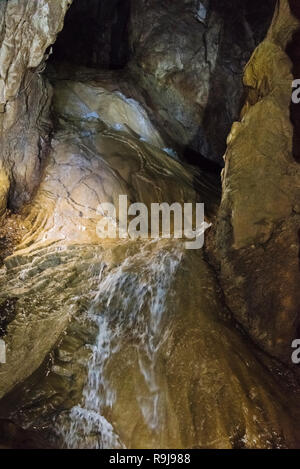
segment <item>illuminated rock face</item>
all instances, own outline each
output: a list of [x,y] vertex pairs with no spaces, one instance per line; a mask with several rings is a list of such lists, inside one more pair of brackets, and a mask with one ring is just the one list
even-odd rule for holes
[[55,0],[42,0],[38,2],[30,0],[27,3],[22,0],[17,0],[12,2],[4,0],[1,4],[1,49],[0,56],[1,68],[0,91],[0,101],[2,105],[8,101],[14,99],[20,91],[21,84],[28,69],[35,68],[39,66],[43,60],[45,51],[55,40],[58,32],[62,29],[64,17],[67,9],[71,4],[71,0],[63,0],[59,2]]
[[[15,275],[21,280],[17,289],[11,284],[1,298],[3,305],[13,291],[19,290],[20,297],[15,306],[16,318],[9,326],[6,339],[10,352],[7,363],[0,371],[0,394],[4,394],[17,382],[21,381],[37,368],[58,339],[66,326],[70,313],[67,296],[73,305],[74,298],[81,294],[75,264],[82,264],[77,249],[73,252],[72,245],[82,245],[82,253],[88,252],[89,262],[98,264],[97,257],[101,241],[97,235],[97,223],[102,217],[96,212],[100,203],[109,202],[118,206],[118,195],[127,195],[129,203],[137,201],[144,203],[149,207],[152,202],[180,203],[196,201],[198,196],[204,199],[209,194],[208,206],[215,212],[218,200],[218,195],[213,178],[205,180],[196,192],[194,186],[197,171],[181,165],[159,147],[164,145],[161,137],[153,127],[144,109],[134,101],[119,93],[111,93],[94,81],[80,82],[58,80],[54,88],[53,107],[56,125],[42,178],[32,202],[24,208],[25,221],[28,231],[14,256],[5,260],[6,270],[2,271],[4,283],[12,281]],[[40,318],[41,329],[36,325],[35,316],[31,300],[28,311],[23,301],[27,302],[32,287],[40,299],[39,306],[44,301],[44,307],[49,313]],[[63,300],[66,290],[62,290],[62,298],[54,285],[58,281],[59,289],[75,275],[76,279],[73,287]],[[19,360],[20,348],[28,350],[29,354],[25,365]],[[31,262],[39,264],[43,258],[42,264],[32,271]],[[52,276],[56,279],[51,287],[47,280]],[[38,287],[42,277],[46,283],[44,287]],[[50,305],[56,295],[59,300]],[[53,304],[63,304],[63,310]],[[85,280],[89,284],[88,271]],[[47,334],[51,322],[53,326]],[[24,334],[24,326],[29,334]],[[95,244],[95,255],[92,251]],[[60,250],[64,252],[61,257]]]
[[[129,61],[128,69],[142,88],[144,100],[155,115],[155,120],[168,146],[185,154],[183,159],[198,164],[204,156],[221,164],[226,138],[233,120],[237,118],[243,91],[241,80],[243,67],[257,43],[263,38],[274,8],[274,0],[270,0],[261,7],[263,22],[254,17],[249,6],[245,11],[240,1],[230,2],[202,2],[207,14],[204,23],[197,18],[203,10],[198,2],[190,1],[183,3],[169,2],[164,6],[155,0],[148,2],[132,2],[130,7],[119,1],[112,2],[88,0],[88,7],[84,12],[81,0],[77,0],[68,12],[66,26],[54,48],[54,55],[59,59],[72,61],[78,64],[111,68],[120,68]],[[64,15],[72,2],[67,0],[60,2],[56,1],[20,1],[2,1],[0,7],[0,40],[1,44],[0,97],[1,158],[10,180],[9,204],[14,210],[29,200],[38,185],[43,165],[49,149],[52,124],[48,114],[51,101],[51,90],[42,73],[45,67],[45,60],[51,52],[50,48],[63,26]],[[84,20],[92,22],[91,27],[84,25]],[[122,53],[122,46],[128,39],[128,44]],[[100,28],[104,20],[108,28]],[[129,16],[128,26],[124,22]]]
[[299,268],[299,184],[300,168],[293,154],[293,127],[290,121],[290,110],[292,83],[292,64],[285,51],[286,45],[299,24],[290,14],[288,2],[280,1],[273,23],[264,42],[256,49],[245,70],[244,81],[248,94],[240,122],[235,123],[229,136],[223,175],[223,196],[218,218],[217,235],[217,247],[221,262],[221,277],[228,304],[237,319],[264,350],[290,364],[290,345],[299,332],[300,295],[299,290],[300,275]]
[[[105,447],[150,448],[278,448],[299,446],[300,401],[271,369],[282,371],[279,365],[257,349],[236,326],[235,318],[266,351],[287,361],[283,341],[291,339],[292,311],[297,302],[295,227],[298,220],[297,195],[298,167],[292,157],[292,129],[289,119],[290,63],[283,49],[297,24],[289,14],[287,2],[282,1],[266,40],[258,47],[247,67],[244,80],[249,92],[240,123],[235,123],[229,137],[223,177],[223,196],[219,213],[218,177],[177,161],[166,147],[187,135],[176,130],[175,120],[187,119],[186,109],[196,121],[209,103],[199,95],[201,112],[193,115],[194,87],[184,86],[195,73],[205,91],[212,76],[206,61],[202,61],[204,36],[215,72],[224,66],[222,54],[214,40],[232,9],[226,10],[229,2],[170,2],[168,11],[160,2],[132,2],[132,53],[127,71],[99,71],[78,66],[52,63],[46,75],[27,69],[36,56],[40,60],[61,27],[68,2],[40,2],[36,22],[26,21],[32,42],[27,61],[18,70],[19,85],[11,92],[7,84],[1,123],[0,214],[5,210],[7,199],[10,207],[23,207],[20,214],[27,233],[0,269],[0,314],[7,316],[3,326],[8,362],[0,367],[0,414],[26,427],[46,428],[45,439],[56,446],[91,448]],[[115,201],[120,194],[126,194],[130,202],[206,202],[208,220],[218,223],[210,236],[215,241],[214,260],[220,269],[221,290],[215,274],[207,260],[209,253],[185,251],[182,240],[101,240],[96,236],[97,204]],[[250,32],[236,48],[239,58],[246,42],[246,53],[253,50],[265,26],[258,24],[256,41]],[[14,12],[35,17],[37,2],[14,2]],[[201,27],[199,57],[194,63],[193,50]],[[94,66],[112,55],[107,51],[95,58]],[[173,91],[163,102],[165,87]],[[233,98],[236,111],[239,88]],[[236,64],[239,75],[244,58]],[[232,89],[225,86],[228,100]],[[8,1],[1,6],[7,14]],[[185,13],[178,22],[178,11]],[[140,89],[134,74],[139,74]],[[259,283],[263,284],[263,302]],[[136,15],[143,5],[143,15]]]
[[21,0],[11,1],[3,0],[0,6],[0,133],[0,143],[1,161],[10,181],[10,187],[7,187],[6,192],[10,191],[10,205],[15,208],[28,201],[39,182],[43,162],[47,152],[51,123],[49,119],[49,108],[51,100],[51,90],[41,74],[45,67],[43,60],[46,49],[55,41],[58,32],[62,29],[65,13],[72,0],[45,0],[37,1],[33,0],[25,1]]

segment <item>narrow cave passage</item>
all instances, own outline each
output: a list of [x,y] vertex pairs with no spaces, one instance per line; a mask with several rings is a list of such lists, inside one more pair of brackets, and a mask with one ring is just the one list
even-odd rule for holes
[[199,2],[188,0],[182,6],[168,0],[164,5],[154,0],[147,2],[140,0],[74,0],[66,16],[64,27],[53,47],[50,63],[68,63],[76,67],[87,67],[100,71],[125,70],[126,74],[125,80],[131,80],[130,89],[131,94],[126,93],[128,86],[117,85],[126,96],[134,99],[147,109],[152,122],[164,138],[167,147],[183,161],[210,173],[219,175],[223,166],[223,156],[226,150],[226,140],[233,122],[239,119],[239,114],[243,104],[243,88],[242,81],[243,69],[256,46],[263,38],[269,26],[275,6],[275,0],[268,0],[262,4],[256,0],[249,4],[239,0],[213,0],[200,3],[206,7],[206,17],[203,23],[195,18]]
[[67,13],[63,30],[59,35],[53,49],[52,61],[66,61],[77,65],[105,69],[121,69],[127,64],[130,54],[129,48],[128,25],[130,14],[130,0],[74,0],[70,8]]

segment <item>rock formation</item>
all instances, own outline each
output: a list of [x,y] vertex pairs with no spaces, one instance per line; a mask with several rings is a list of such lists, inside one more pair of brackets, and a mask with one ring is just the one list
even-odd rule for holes
[[0,3],[0,39],[1,43],[0,58],[1,69],[0,74],[0,104],[1,110],[0,119],[1,137],[0,141],[1,157],[1,180],[6,180],[5,184],[1,185],[0,203],[6,200],[10,192],[9,205],[13,208],[20,207],[23,203],[28,201],[39,181],[43,161],[47,151],[51,126],[49,119],[49,108],[51,100],[51,91],[41,74],[45,68],[44,57],[46,49],[55,41],[57,33],[62,29],[65,12],[72,1],[33,1],[25,2],[21,0],[13,2],[6,0]]
[[200,155],[222,164],[222,157],[226,148],[226,139],[233,121],[238,118],[243,95],[242,79],[243,69],[255,48],[265,35],[274,10],[275,2],[271,0],[263,3],[258,1],[246,2],[239,0],[230,1],[210,0],[201,2],[192,0],[183,3],[170,1],[165,2],[133,0],[132,5],[131,34],[131,42],[134,53],[131,65],[134,75],[149,95],[156,112],[169,136],[181,149],[192,163]]
[[293,127],[290,121],[291,86],[293,79],[291,62],[285,51],[286,47],[299,23],[291,14],[288,2],[280,1],[277,6],[274,19],[266,38],[255,51],[247,65],[244,76],[244,84],[247,90],[247,99],[242,111],[241,121],[234,124],[229,136],[223,175],[223,194],[218,219],[216,243],[221,263],[221,280],[227,303],[231,311],[251,336],[266,352],[290,364],[290,345],[299,332],[300,308],[299,284],[300,280],[299,261],[299,187],[300,167],[293,154]]
[[[291,362],[291,342],[299,332],[299,176],[291,100],[294,49],[286,50],[300,27],[286,0],[273,1],[245,3],[240,0],[182,1],[133,0],[129,2],[90,0],[86,2],[57,0],[19,0],[0,3],[0,140],[1,152],[0,181],[1,250],[0,289],[0,335],[7,344],[7,364],[0,364],[0,418],[6,435],[0,446],[15,446],[28,435],[30,445],[78,448],[294,448],[299,446],[299,404],[297,377]],[[149,208],[152,202],[205,202],[207,221],[214,223],[204,252],[185,251],[182,239],[99,240],[96,224],[104,218],[98,207],[103,202],[116,203],[120,194],[127,195],[129,203],[142,202]],[[237,118],[227,140],[221,204],[218,172],[230,126]],[[29,429],[40,429],[40,441],[36,437]]]

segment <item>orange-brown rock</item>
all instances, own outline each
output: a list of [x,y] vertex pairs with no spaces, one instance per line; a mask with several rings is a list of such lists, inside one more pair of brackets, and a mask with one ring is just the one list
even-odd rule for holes
[[300,167],[293,154],[293,127],[290,121],[290,106],[292,90],[292,64],[285,51],[286,47],[299,24],[295,17],[291,14],[288,1],[281,0],[278,4],[274,19],[266,38],[254,52],[245,70],[244,81],[248,96],[239,122],[234,123],[228,139],[228,146],[225,156],[225,168],[223,172],[223,193],[216,231],[216,245],[221,267],[220,275],[226,301],[234,316],[257,344],[270,354],[291,365],[291,342],[299,336],[300,312],[299,229],[300,223]]

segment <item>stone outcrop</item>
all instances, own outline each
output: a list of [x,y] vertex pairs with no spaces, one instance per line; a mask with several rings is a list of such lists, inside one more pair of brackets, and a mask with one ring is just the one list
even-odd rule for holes
[[17,426],[12,422],[8,420],[0,420],[0,430],[1,434],[0,443],[0,449],[51,449],[50,445],[45,442],[41,437],[39,432],[35,431],[27,431]]
[[0,109],[0,143],[1,161],[10,182],[10,187],[3,186],[1,199],[9,198],[9,205],[13,208],[20,207],[24,202],[28,202],[39,181],[43,163],[47,150],[51,125],[49,118],[49,108],[51,100],[51,91],[41,75],[45,67],[44,59],[46,50],[55,40],[58,32],[62,29],[65,12],[71,4],[71,0],[43,0],[39,1],[31,0],[24,2],[23,0],[11,1],[3,0],[0,6]]
[[299,233],[300,215],[299,206],[300,194],[299,190],[300,168],[293,155],[293,127],[290,121],[290,106],[292,90],[292,63],[284,51],[299,23],[291,14],[288,1],[281,0],[278,4],[273,22],[266,38],[255,51],[247,65],[244,76],[244,84],[247,90],[247,100],[242,112],[241,121],[234,123],[228,141],[223,178],[223,194],[216,233],[216,245],[221,265],[220,276],[227,303],[234,315],[257,344],[270,354],[290,364],[290,345],[299,334],[300,308]]
[[[8,363],[0,367],[0,394],[5,397],[0,406],[1,415],[14,420],[23,426],[47,429],[47,437],[57,446],[88,448],[106,447],[155,448],[275,448],[296,447],[299,440],[298,430],[293,425],[286,403],[294,404],[294,417],[298,418],[297,398],[283,392],[281,385],[263,368],[252,349],[230,318],[213,274],[201,254],[185,250],[181,240],[137,241],[119,240],[102,242],[96,237],[97,205],[101,202],[115,202],[119,194],[127,194],[131,202],[138,200],[147,204],[156,201],[212,201],[212,189],[204,176],[202,190],[195,191],[196,168],[185,167],[158,148],[158,135],[149,120],[140,127],[136,126],[142,109],[123,95],[111,93],[98,77],[85,79],[82,70],[80,82],[69,79],[52,79],[54,90],[53,106],[55,131],[42,180],[31,204],[26,207],[28,232],[12,256],[7,257],[0,278],[1,304],[11,309],[12,319],[6,328]],[[108,96],[119,112],[113,113],[106,107]],[[115,115],[122,117],[121,126],[116,128]],[[144,141],[145,130],[151,143]],[[133,114],[138,118],[132,128]]]
[[193,0],[182,2],[151,0],[133,0],[132,6],[130,43],[133,51],[130,67],[139,84],[147,93],[164,129],[175,146],[177,145],[184,154],[188,161],[195,163],[203,156],[221,164],[226,147],[226,139],[233,121],[237,119],[240,111],[243,95],[242,75],[243,69],[255,47],[263,39],[271,20],[275,4],[273,0],[265,2],[256,1],[248,2],[237,0],[232,1],[206,0],[202,2]]
[[[300,27],[294,34],[286,50],[288,55],[293,63],[293,68],[292,72],[295,80],[299,80],[300,72]],[[294,127],[293,144],[293,154],[296,160],[296,161],[300,162],[300,107],[297,103],[291,102],[291,121]],[[299,3],[295,0],[289,0],[290,7],[293,14],[300,22],[300,7]]]
[[7,200],[10,183],[6,172],[4,168],[1,168],[0,173],[0,218],[3,216],[6,210],[7,204]]

